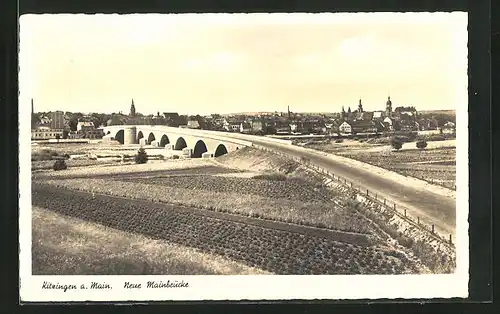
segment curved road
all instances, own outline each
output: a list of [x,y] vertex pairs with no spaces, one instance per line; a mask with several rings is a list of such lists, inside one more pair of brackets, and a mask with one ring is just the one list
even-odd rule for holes
[[359,168],[328,157],[319,152],[314,152],[300,147],[267,141],[257,138],[247,139],[258,145],[271,149],[277,150],[288,155],[298,157],[307,157],[312,164],[328,170],[338,176],[345,178],[353,183],[355,187],[360,187],[362,191],[367,189],[375,193],[380,197],[386,198],[391,203],[396,203],[397,208],[407,208],[407,214],[415,219],[420,216],[420,222],[429,225],[434,224],[436,232],[444,236],[451,234],[453,239],[455,235],[456,205],[456,200],[427,190],[398,183],[393,179],[379,175],[363,168]]

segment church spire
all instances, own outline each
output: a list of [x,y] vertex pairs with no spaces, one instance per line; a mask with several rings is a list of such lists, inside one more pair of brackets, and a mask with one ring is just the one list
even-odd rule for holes
[[130,110],[130,116],[133,116],[131,117],[135,116],[136,110],[134,103],[134,102],[133,98],[132,98]]

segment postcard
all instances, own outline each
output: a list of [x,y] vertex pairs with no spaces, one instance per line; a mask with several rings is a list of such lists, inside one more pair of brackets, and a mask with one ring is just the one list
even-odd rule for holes
[[22,302],[96,301],[261,300],[464,298],[468,297],[468,140],[467,13],[386,13],[154,14],[29,14],[20,16],[19,79],[20,296]]

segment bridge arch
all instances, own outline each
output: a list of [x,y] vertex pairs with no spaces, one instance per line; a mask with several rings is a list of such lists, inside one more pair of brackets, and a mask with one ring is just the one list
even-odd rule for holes
[[141,131],[139,131],[137,137],[137,142],[140,142],[140,139],[144,138],[143,132]]
[[192,157],[195,158],[199,158],[203,155],[202,154],[208,151],[207,147],[204,141],[202,140],[198,140],[195,145]]
[[187,147],[187,144],[184,138],[183,137],[179,137],[176,141],[174,149],[177,150],[181,150]]
[[228,153],[226,146],[223,144],[219,144],[216,149],[214,155],[214,157],[218,157]]
[[148,145],[152,143],[154,140],[155,142],[155,136],[153,132],[151,132],[148,137],[146,144]]
[[170,144],[170,141],[167,135],[165,134],[164,133],[161,137],[159,145],[160,147],[164,147],[168,144]]
[[120,144],[124,144],[124,130],[122,129],[120,130],[118,130],[114,137],[114,139],[118,141]]

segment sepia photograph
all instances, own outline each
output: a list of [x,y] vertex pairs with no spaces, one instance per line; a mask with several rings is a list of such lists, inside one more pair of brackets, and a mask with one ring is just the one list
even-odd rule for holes
[[467,12],[449,13],[195,14],[28,14],[20,17],[19,45],[20,247],[21,296],[31,300],[113,300],[341,298],[407,297],[466,297],[468,277],[468,167]]

